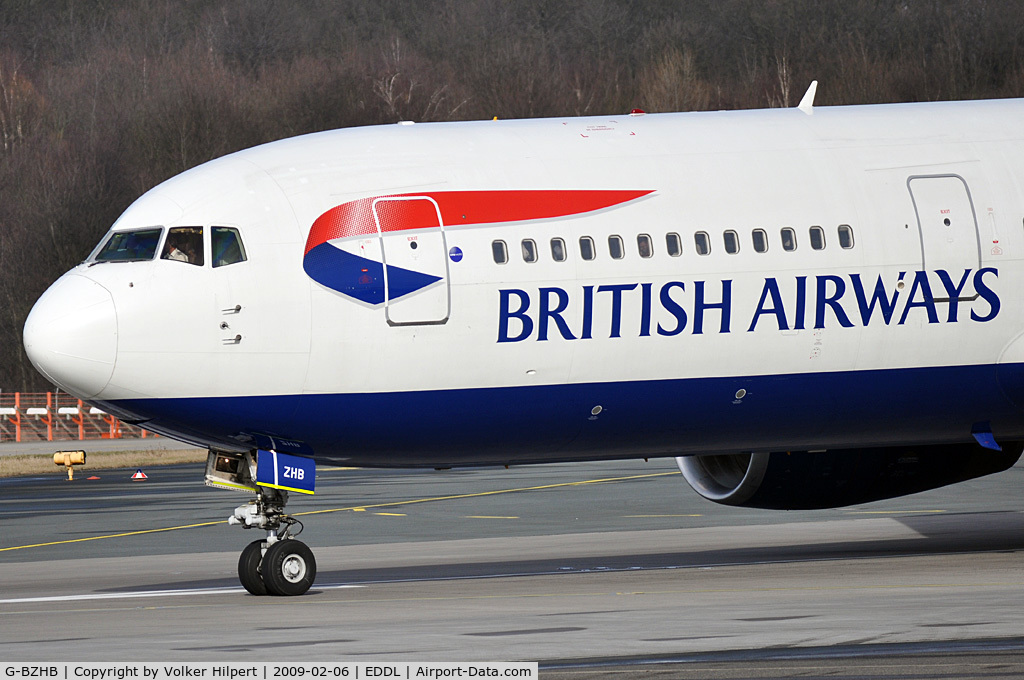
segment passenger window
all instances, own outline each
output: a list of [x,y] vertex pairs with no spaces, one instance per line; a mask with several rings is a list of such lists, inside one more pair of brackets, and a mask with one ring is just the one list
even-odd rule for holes
[[587,261],[594,260],[596,256],[595,244],[592,238],[588,236],[584,236],[579,239],[580,252],[582,259]]
[[854,242],[852,228],[848,225],[839,225],[838,229],[839,243],[842,249],[850,249],[854,247]]
[[559,238],[552,238],[550,242],[551,252],[553,260],[557,262],[565,261],[566,255],[565,243],[563,239]]
[[668,233],[666,236],[666,246],[668,254],[673,257],[677,257],[681,255],[681,239],[678,233]]
[[524,239],[521,243],[523,258],[525,262],[530,263],[536,262],[538,258],[536,243],[530,239]]
[[752,239],[755,252],[762,253],[767,252],[768,246],[767,233],[762,229],[755,229],[752,233]]
[[214,268],[241,262],[247,259],[242,241],[238,230],[234,228],[222,227],[211,227],[212,264]]
[[709,255],[711,251],[709,235],[705,232],[697,232],[694,236],[695,244],[695,248],[698,255]]
[[165,243],[161,259],[185,262],[199,266],[204,265],[203,236],[203,227],[177,227],[169,230]]
[[725,249],[728,254],[735,254],[739,252],[739,240],[737,232],[732,230],[728,230],[724,232],[723,237]]
[[650,236],[646,234],[638,234],[637,239],[638,252],[641,258],[650,258],[653,254],[652,241]]
[[500,264],[505,264],[508,260],[507,244],[502,240],[494,240],[492,243],[492,255],[495,263]]
[[136,261],[153,260],[162,232],[162,228],[149,228],[131,231],[116,232],[112,234],[94,258],[95,262],[124,261]]
[[796,233],[794,229],[787,227],[781,229],[781,237],[783,250],[788,252],[795,251],[797,246],[796,239]]
[[815,250],[821,250],[825,248],[825,238],[823,229],[819,226],[812,226],[809,230],[811,247]]
[[624,256],[624,251],[622,238],[617,235],[613,235],[608,238],[609,252],[613,259],[622,259]]

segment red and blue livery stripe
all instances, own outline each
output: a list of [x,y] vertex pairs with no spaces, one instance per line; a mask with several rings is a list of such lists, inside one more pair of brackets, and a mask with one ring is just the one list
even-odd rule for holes
[[[398,194],[369,197],[348,202],[329,209],[314,221],[307,239],[303,261],[304,271],[315,281],[335,291],[373,305],[384,303],[385,264],[350,253],[332,245],[329,241],[414,230],[452,228],[574,216],[616,206],[650,194],[654,190],[505,190],[501,191],[453,191]],[[393,300],[437,282],[440,277],[387,264],[388,297]],[[419,198],[430,200],[385,200]]]

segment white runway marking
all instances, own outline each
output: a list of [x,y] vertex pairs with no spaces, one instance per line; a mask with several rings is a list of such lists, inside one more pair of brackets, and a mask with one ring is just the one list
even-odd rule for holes
[[[9,604],[79,601],[115,599],[134,599],[191,595],[210,595],[236,593],[246,593],[245,589],[241,587],[223,587],[219,588],[185,589],[177,589],[146,591],[139,591],[120,593],[98,593],[4,599],[0,599],[0,605]],[[328,586],[313,586],[319,590],[328,590],[348,588],[361,588],[366,586],[356,585],[332,585]]]

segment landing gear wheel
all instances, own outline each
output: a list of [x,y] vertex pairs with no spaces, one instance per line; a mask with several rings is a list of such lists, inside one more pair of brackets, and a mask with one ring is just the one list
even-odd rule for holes
[[303,595],[311,586],[316,576],[316,564],[312,551],[303,543],[294,539],[287,539],[271,544],[265,553],[260,569],[266,592],[272,595],[287,596]]
[[267,591],[260,570],[260,566],[263,559],[262,547],[264,540],[256,540],[246,546],[241,553],[238,564],[238,575],[242,586],[251,594],[259,596],[266,595]]

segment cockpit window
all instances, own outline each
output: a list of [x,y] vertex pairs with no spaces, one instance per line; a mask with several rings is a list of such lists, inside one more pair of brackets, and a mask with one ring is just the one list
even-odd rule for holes
[[113,233],[94,258],[96,262],[121,261],[141,261],[153,259],[155,255],[162,231],[162,228],[149,228],[130,231],[122,231]]
[[160,259],[179,261],[202,266],[204,262],[202,227],[177,227],[169,230],[162,254]]
[[213,268],[241,262],[247,260],[245,250],[239,233],[237,229],[225,227],[211,227],[212,255]]

